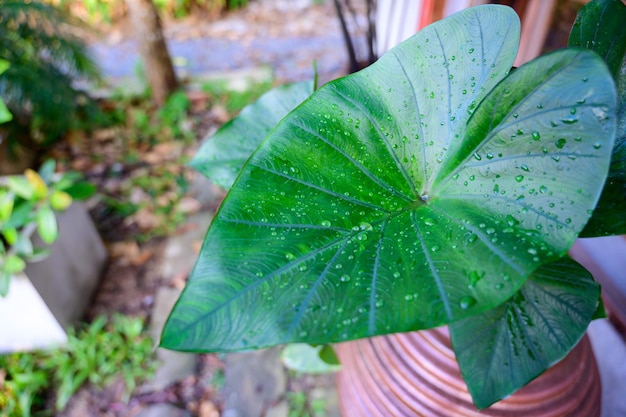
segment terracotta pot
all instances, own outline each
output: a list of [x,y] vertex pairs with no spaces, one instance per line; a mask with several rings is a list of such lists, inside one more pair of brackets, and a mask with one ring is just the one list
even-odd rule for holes
[[558,417],[568,416],[595,417],[600,416],[601,400],[600,377],[589,339],[586,335],[568,356],[528,385],[509,397],[479,412],[473,404],[459,370],[451,345],[447,328],[443,327],[432,330],[384,336],[343,343],[337,346],[337,352],[343,366],[337,380],[341,412],[344,417],[401,417],[406,416],[447,417],[491,416]]

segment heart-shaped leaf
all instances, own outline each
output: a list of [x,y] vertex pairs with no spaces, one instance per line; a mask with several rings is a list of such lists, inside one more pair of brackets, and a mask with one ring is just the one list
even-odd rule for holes
[[426,28],[363,71],[325,85],[279,123],[246,164],[210,228],[190,280],[164,328],[161,345],[178,350],[233,350],[302,341],[317,344],[432,327],[474,315],[503,303],[519,289],[533,269],[563,256],[589,217],[606,174],[614,136],[615,93],[611,76],[601,59],[591,52],[565,50],[529,63],[505,77],[516,55],[520,23],[511,8],[490,5],[468,9]]
[[520,290],[506,303],[485,313],[449,325],[452,342],[461,371],[475,404],[479,408],[484,408],[516,391],[563,358],[573,348],[583,335],[599,304],[600,288],[593,280],[589,272],[568,257],[543,266],[533,273]]
[[608,235],[626,234],[626,24],[626,5],[619,0],[593,0],[583,7],[580,11],[570,34],[569,45],[583,47],[593,50],[601,55],[606,62],[614,76],[617,85],[618,99],[618,116],[616,142],[614,148],[609,174],[599,202],[588,224],[582,232],[580,236],[589,237]]
[[306,81],[278,87],[273,89],[262,96],[254,103],[243,109],[239,116],[224,125],[211,137],[206,140],[190,163],[192,167],[199,171],[216,184],[226,189],[230,188],[247,160],[267,135],[285,115],[308,97],[313,91],[313,81]]

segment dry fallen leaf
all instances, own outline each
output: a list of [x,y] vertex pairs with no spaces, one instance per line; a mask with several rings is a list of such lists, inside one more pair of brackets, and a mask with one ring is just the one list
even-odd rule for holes
[[162,221],[161,217],[155,214],[149,209],[144,207],[131,216],[130,216],[125,219],[125,223],[128,225],[135,224],[142,230],[150,230],[156,228]]
[[208,401],[202,401],[198,409],[198,416],[201,417],[218,417],[221,415],[220,414],[216,406],[212,402]]
[[196,199],[188,196],[183,196],[179,202],[177,208],[178,212],[185,214],[192,214],[198,212],[202,208],[202,204]]

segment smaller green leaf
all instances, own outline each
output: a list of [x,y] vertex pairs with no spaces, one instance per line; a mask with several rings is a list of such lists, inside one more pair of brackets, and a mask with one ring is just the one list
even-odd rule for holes
[[244,164],[263,140],[279,121],[306,98],[313,93],[313,84],[311,80],[278,87],[271,90],[263,95],[254,103],[243,109],[239,116],[227,123],[211,137],[207,139],[189,165],[202,173],[216,184],[226,189],[230,188]]
[[4,271],[12,275],[21,272],[25,269],[26,265],[23,259],[16,255],[10,255],[5,258],[4,263]]
[[340,365],[340,362],[337,356],[335,351],[331,345],[323,345],[319,352],[319,356],[321,360],[330,365]]
[[31,200],[33,198],[35,190],[33,186],[25,177],[21,176],[9,176],[8,179],[8,185],[9,189],[13,191],[17,195],[27,200]]
[[86,181],[82,181],[75,184],[70,185],[65,188],[57,188],[66,192],[72,199],[77,200],[85,200],[93,196],[96,191],[96,186]]
[[42,164],[39,170],[39,174],[42,179],[47,183],[48,183],[52,182],[56,167],[56,163],[53,159],[49,159]]
[[322,345],[314,346],[304,343],[295,343],[293,344],[288,344],[283,351],[282,356],[282,360],[285,366],[290,369],[298,372],[315,374],[333,372],[340,370],[339,362],[332,348],[328,345]]
[[58,211],[62,211],[67,209],[71,205],[72,201],[72,197],[68,193],[64,191],[60,191],[56,190],[57,191],[53,191],[50,197],[50,204],[53,209]]
[[13,193],[4,191],[0,197],[0,222],[6,222],[10,217],[14,207],[15,197]]
[[593,280],[590,273],[570,258],[563,258],[558,261],[543,266],[533,273],[523,286],[509,301],[494,309],[473,317],[468,318],[450,325],[451,338],[460,369],[476,406],[482,409],[511,394],[538,376],[569,353],[582,337],[598,308],[600,288]]
[[4,228],[2,231],[2,235],[3,235],[7,243],[12,246],[13,245],[17,242],[19,236],[17,230],[14,228]]
[[56,190],[64,190],[83,180],[83,176],[78,172],[68,172],[62,173],[60,177],[56,178],[53,184],[52,183],[52,188]]
[[570,33],[569,46],[577,46],[593,50],[602,56],[613,74],[618,74],[626,51],[626,7],[620,0],[593,0],[581,8]]
[[52,209],[49,205],[42,205],[36,215],[37,226],[37,230],[41,238],[45,243],[50,244],[54,242],[57,238],[58,234],[58,227],[55,215]]
[[35,200],[39,201],[43,199],[47,196],[49,192],[48,187],[46,183],[42,177],[35,171],[31,169],[25,169],[24,175],[27,180],[31,185],[33,189],[33,196]]
[[11,227],[19,229],[31,221],[35,204],[31,202],[21,202],[15,206],[8,221],[5,223],[4,227]]
[[24,258],[30,257],[34,255],[34,248],[30,238],[27,233],[21,232],[16,241],[13,245],[14,252]]
[[591,237],[622,234],[626,233],[626,53],[626,5],[619,0],[593,0],[585,5],[579,12],[570,34],[569,45],[582,47],[595,51],[604,59],[615,79],[617,87],[618,98],[616,142],[613,149],[610,169],[608,177],[597,206],[589,222],[581,233],[581,237]]
[[31,255],[26,257],[25,260],[30,263],[34,262],[38,262],[41,261],[49,256],[51,252],[49,249],[45,248],[36,248],[38,249],[34,249]]
[[0,269],[0,295],[1,297],[5,297],[8,293],[11,278],[12,274],[9,273],[2,269]]

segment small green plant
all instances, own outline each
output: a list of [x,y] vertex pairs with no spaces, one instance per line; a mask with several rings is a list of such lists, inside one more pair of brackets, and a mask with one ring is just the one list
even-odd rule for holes
[[187,118],[190,102],[186,94],[182,91],[178,91],[170,95],[163,106],[158,113],[158,119],[161,129],[169,129],[171,136],[175,138],[181,138],[187,140],[191,140],[191,132],[187,129],[185,129],[183,125]]
[[21,353],[0,356],[0,415],[9,417],[28,417],[36,410],[43,410],[48,402],[46,396],[52,394],[54,401],[54,410],[59,411],[64,408],[74,393],[86,383],[102,389],[119,377],[125,382],[125,402],[140,382],[144,381],[153,374],[156,364],[153,355],[153,343],[145,333],[143,320],[116,314],[108,320],[103,316],[97,318],[89,325],[68,331],[68,341],[65,346],[45,352]]
[[264,93],[271,89],[272,85],[272,81],[268,80],[264,81],[246,80],[244,87],[233,87],[230,82],[223,80],[217,80],[210,82],[205,82],[202,86],[202,90],[209,95],[210,100],[214,103],[223,106],[230,114],[234,115],[243,109],[243,108],[259,98]]
[[27,262],[33,262],[45,258],[50,251],[46,248],[34,248],[32,237],[36,231],[44,243],[51,244],[57,239],[58,229],[55,211],[64,211],[72,202],[73,198],[84,198],[90,195],[93,190],[91,185],[79,181],[80,175],[73,173],[55,174],[55,161],[49,160],[41,166],[38,172],[27,168],[24,174],[5,177],[0,179],[0,295],[5,297],[8,292],[11,278],[25,269]]
[[328,83],[309,96],[304,83],[271,91],[225,126],[199,152],[192,164],[218,183],[231,188],[208,231],[194,269],[165,326],[160,346],[181,351],[234,351],[297,342],[322,344],[448,325],[460,369],[476,406],[482,409],[518,390],[566,355],[577,344],[600,308],[600,289],[589,272],[566,255],[576,238],[626,233],[626,71],[626,6],[619,0],[594,0],[581,10],[569,40],[572,46],[540,57],[511,71],[519,44],[520,20],[511,8],[494,5],[473,7],[430,25],[362,71]]
[[288,417],[324,417],[327,415],[325,407],[325,403],[323,399],[310,399],[306,392],[295,392],[291,391],[286,393],[286,398],[289,409]]

